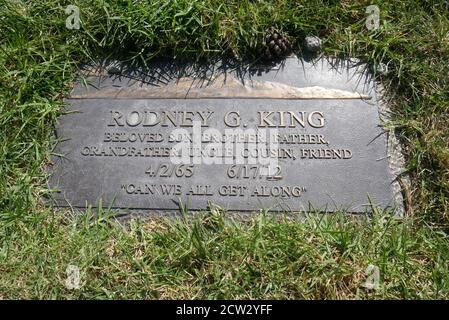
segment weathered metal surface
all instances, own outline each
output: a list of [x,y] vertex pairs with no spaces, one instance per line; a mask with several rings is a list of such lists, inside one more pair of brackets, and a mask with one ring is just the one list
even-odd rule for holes
[[[348,61],[336,65],[324,60],[312,64],[290,57],[284,64],[267,69],[242,67],[231,68],[213,67],[203,70],[173,65],[157,65],[143,73],[131,70],[118,75],[90,75],[86,77],[87,87],[80,83],[74,88],[67,108],[68,114],[61,116],[57,129],[59,143],[55,152],[65,157],[55,157],[50,186],[61,191],[53,195],[57,205],[81,207],[98,205],[101,198],[104,207],[110,205],[115,208],[150,210],[173,210],[186,203],[193,210],[205,209],[211,202],[233,211],[250,211],[266,208],[273,210],[306,211],[317,209],[325,211],[347,210],[351,212],[364,212],[373,203],[385,208],[400,206],[392,188],[394,177],[389,169],[386,138],[379,119],[378,101],[373,82],[360,66],[354,66]],[[248,143],[239,146],[248,151],[235,150],[226,154],[225,139],[242,133],[245,140],[261,134],[278,136],[273,152],[271,146],[260,144],[274,164],[267,173],[267,159],[252,159],[249,155],[252,149]],[[190,154],[190,164],[176,164],[172,153],[180,141],[173,138],[178,134],[191,139],[199,132],[201,138],[199,146],[190,141],[189,150],[200,150],[198,155]],[[214,134],[221,139],[216,145],[221,154],[210,157],[212,141],[206,139]]]
[[337,89],[330,89],[317,86],[300,88],[277,82],[267,81],[259,81],[255,80],[244,82],[238,80],[232,75],[227,76],[220,74],[211,81],[205,84],[197,79],[190,77],[184,77],[171,82],[163,86],[155,86],[135,82],[119,88],[109,86],[99,90],[86,88],[88,89],[75,92],[71,97],[73,99],[85,99],[106,98],[124,99],[128,98],[147,99],[198,99],[202,98],[233,99],[263,98],[268,99],[371,99],[369,95]]

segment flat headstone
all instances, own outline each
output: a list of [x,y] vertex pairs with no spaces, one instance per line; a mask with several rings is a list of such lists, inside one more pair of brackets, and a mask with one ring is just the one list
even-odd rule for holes
[[263,208],[275,211],[331,211],[365,212],[373,205],[393,209],[401,206],[388,150],[388,136],[382,125],[379,99],[374,82],[363,66],[350,61],[335,61],[321,60],[311,63],[292,57],[277,65],[268,67],[242,65],[232,66],[221,63],[210,66],[185,65],[160,61],[144,69],[115,66],[85,72],[67,100],[67,106],[57,125],[56,132],[59,142],[56,147],[49,184],[54,191],[53,199],[56,206],[97,207],[101,199],[102,206],[129,210],[172,211],[187,203],[190,210],[204,210],[212,203],[231,211],[255,211]]

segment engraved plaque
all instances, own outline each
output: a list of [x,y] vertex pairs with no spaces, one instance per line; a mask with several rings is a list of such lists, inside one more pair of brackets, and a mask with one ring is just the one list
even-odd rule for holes
[[187,203],[190,210],[205,210],[211,202],[231,211],[253,211],[263,208],[275,211],[347,210],[351,212],[364,212],[373,204],[386,208],[396,206],[392,184],[395,178],[390,169],[387,151],[387,136],[381,125],[378,100],[374,83],[361,66],[354,66],[348,61],[336,64],[323,59],[312,64],[293,57],[274,67],[228,66],[223,63],[206,68],[190,65],[158,63],[145,70],[123,70],[112,75],[102,72],[88,74],[74,87],[64,114],[59,119],[56,130],[58,139],[49,184],[56,191],[53,196],[56,206],[97,207],[101,199],[103,207],[154,211],[175,210]]

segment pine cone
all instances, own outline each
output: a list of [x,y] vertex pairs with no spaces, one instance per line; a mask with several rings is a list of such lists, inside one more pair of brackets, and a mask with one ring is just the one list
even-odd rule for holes
[[291,53],[292,45],[290,41],[281,33],[277,29],[272,28],[267,31],[262,44],[260,51],[261,56],[266,60],[270,60],[279,58],[287,56]]

